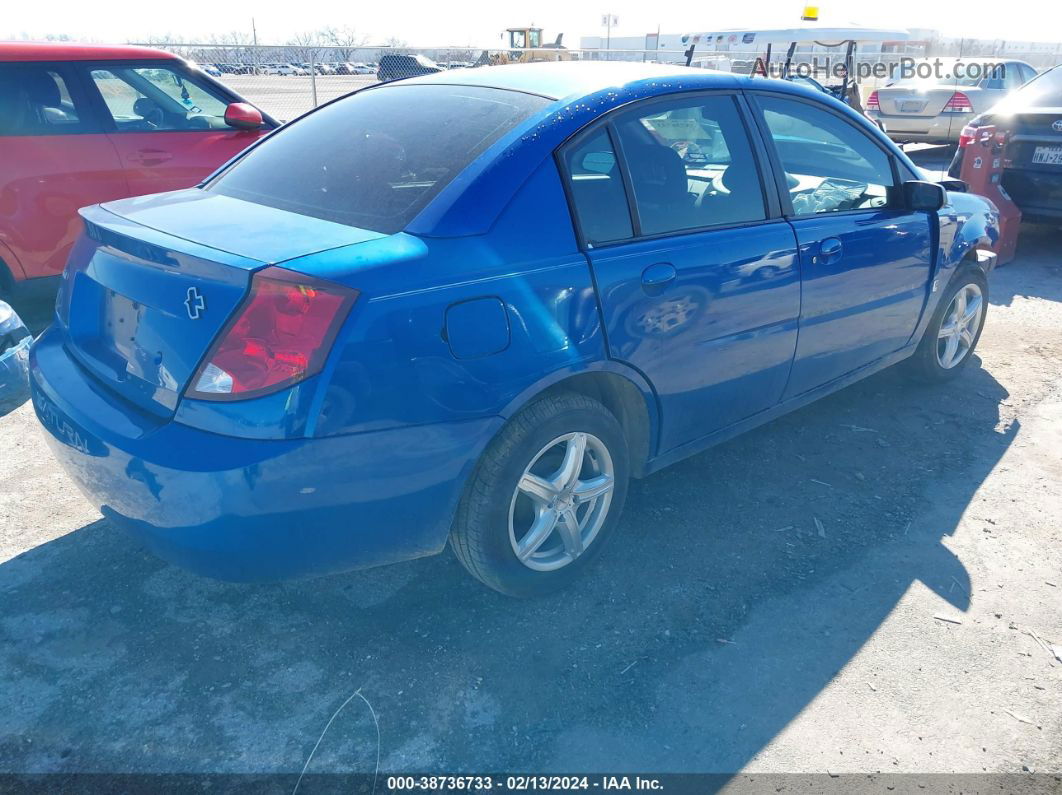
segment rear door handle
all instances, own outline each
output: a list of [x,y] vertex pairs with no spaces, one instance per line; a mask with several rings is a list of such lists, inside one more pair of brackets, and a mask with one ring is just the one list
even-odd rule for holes
[[671,263],[656,263],[645,268],[642,273],[641,284],[643,291],[650,295],[658,295],[677,277],[677,271]]
[[843,246],[841,240],[837,238],[827,238],[820,243],[819,249],[818,264],[829,265],[834,264],[840,261],[843,255]]
[[172,159],[173,153],[164,150],[152,149],[142,149],[130,153],[127,157],[128,160],[139,165],[150,166],[157,165]]

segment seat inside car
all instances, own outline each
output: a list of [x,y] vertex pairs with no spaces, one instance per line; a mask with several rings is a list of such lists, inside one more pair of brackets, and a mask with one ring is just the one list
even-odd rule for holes
[[31,118],[44,127],[75,123],[78,119],[63,107],[61,92],[53,76],[49,72],[30,69],[23,76],[22,87],[26,104]]
[[686,168],[679,154],[664,144],[639,142],[626,144],[631,181],[638,204],[644,234],[651,234],[698,226],[695,214],[694,198],[690,192]]

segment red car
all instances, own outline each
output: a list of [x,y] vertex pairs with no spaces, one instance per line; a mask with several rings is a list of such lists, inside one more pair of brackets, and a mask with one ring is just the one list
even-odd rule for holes
[[0,295],[61,274],[79,227],[78,208],[129,196],[167,191],[193,186],[279,123],[206,74],[170,53],[142,47],[0,42]]

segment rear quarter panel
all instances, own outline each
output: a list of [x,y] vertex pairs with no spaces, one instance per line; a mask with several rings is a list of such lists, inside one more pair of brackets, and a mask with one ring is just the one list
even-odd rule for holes
[[[586,260],[578,248],[556,166],[549,159],[533,174],[487,235],[448,239],[403,235],[315,256],[311,271],[362,291],[326,371],[316,435],[327,435],[503,414],[515,398],[534,385],[562,373],[583,371],[606,357],[595,291]],[[448,311],[479,300],[488,311],[481,315],[500,328],[484,329],[486,354],[465,343],[464,350],[456,350],[447,334]],[[498,303],[505,309],[501,316],[489,309]],[[287,265],[300,270],[298,260]]]

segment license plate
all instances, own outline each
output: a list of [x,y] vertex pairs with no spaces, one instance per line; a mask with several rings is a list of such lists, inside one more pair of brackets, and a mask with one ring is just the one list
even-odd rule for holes
[[1032,163],[1037,164],[1062,165],[1062,146],[1037,146],[1034,151],[1032,159]]
[[903,113],[916,113],[921,112],[924,108],[926,103],[921,101],[902,101],[898,103],[899,105],[899,111]]

